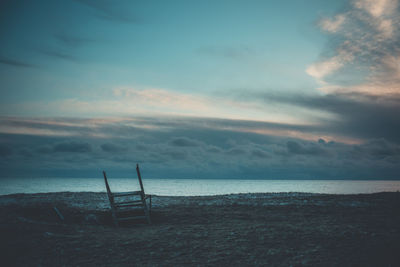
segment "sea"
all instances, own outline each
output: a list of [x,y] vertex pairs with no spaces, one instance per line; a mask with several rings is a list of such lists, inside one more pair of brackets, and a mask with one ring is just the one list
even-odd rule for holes
[[[386,180],[258,180],[236,179],[143,179],[143,182],[146,194],[152,194],[164,196],[200,196],[245,193],[267,193],[290,192],[324,193],[325,194],[359,194],[383,192],[393,192],[400,191],[400,181]],[[105,192],[105,186],[103,178],[0,178],[0,195],[20,193],[36,193],[59,192]],[[123,192],[139,190],[139,184],[137,178],[110,178],[109,182],[112,192]]]

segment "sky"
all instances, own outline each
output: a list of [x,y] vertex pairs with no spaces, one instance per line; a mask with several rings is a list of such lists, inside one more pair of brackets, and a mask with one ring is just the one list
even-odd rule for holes
[[35,1],[5,0],[0,3],[0,177],[100,177],[103,169],[115,177],[133,176],[135,164],[140,162],[143,176],[153,178],[230,178],[255,179],[400,179],[400,49],[400,4],[398,0],[349,0],[327,1],[314,0],[228,1],[140,1],[40,0]]

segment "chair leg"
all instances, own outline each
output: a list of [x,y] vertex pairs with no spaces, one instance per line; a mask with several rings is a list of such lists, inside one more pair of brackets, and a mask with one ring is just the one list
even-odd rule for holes
[[149,209],[148,211],[146,207],[145,210],[145,214],[148,224],[151,224],[150,214],[149,213]]
[[142,192],[141,197],[142,202],[145,215],[148,223],[151,224],[150,213],[147,205],[146,200],[144,196],[144,192],[143,194]]
[[112,216],[114,225],[116,226],[114,227],[119,227],[118,220],[115,212],[114,209],[111,209]]
[[149,213],[151,216],[152,204],[152,198],[150,194],[149,196]]

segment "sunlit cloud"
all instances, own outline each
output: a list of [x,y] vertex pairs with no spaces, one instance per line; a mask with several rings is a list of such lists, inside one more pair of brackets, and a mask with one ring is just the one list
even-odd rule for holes
[[[385,94],[400,94],[399,64],[400,48],[398,44],[400,40],[400,16],[397,0],[353,0],[349,9],[331,18],[323,18],[318,25],[322,28],[321,29],[335,37],[335,39],[332,51],[335,55],[316,62],[307,67],[306,73],[315,78],[321,85],[320,90],[326,93],[345,92],[356,92],[376,95]],[[353,73],[353,81],[355,77],[363,78],[361,82],[349,84],[341,82],[341,78],[349,73]]]
[[[302,125],[265,122],[234,120],[227,120],[206,118],[162,116],[157,119],[149,117],[109,117],[86,119],[25,118],[13,117],[0,117],[0,134],[13,134],[62,137],[66,137],[97,138],[101,139],[114,138],[130,138],[132,134],[145,131],[156,132],[166,132],[199,127],[211,131],[223,131],[241,133],[251,133],[259,135],[280,137],[281,138],[292,138],[311,141],[317,140],[321,138],[328,141],[333,141],[348,144],[359,144],[365,140],[358,138],[348,137],[338,134],[331,135],[323,131],[324,125]],[[126,128],[126,131],[108,131],[113,127],[120,129]]]
[[340,29],[346,18],[344,14],[340,14],[331,19],[329,18],[325,18],[321,20],[319,24],[321,28],[325,31],[334,33],[338,31]]
[[397,6],[397,0],[356,0],[354,3],[355,7],[360,8],[358,9],[363,9],[366,11],[371,15],[376,18],[378,18],[382,16],[383,15],[387,15],[393,13]]
[[22,113],[27,113],[35,115],[40,114],[53,114],[54,116],[85,117],[110,117],[143,116],[164,116],[203,117],[227,119],[240,120],[247,120],[296,124],[307,124],[330,115],[322,112],[317,114],[305,108],[286,106],[278,103],[276,104],[266,105],[257,101],[244,101],[239,98],[229,97],[219,94],[209,95],[181,92],[160,88],[150,88],[116,87],[111,90],[112,95],[107,99],[67,99],[44,102],[26,102],[18,105],[14,104],[7,110],[17,110]]
[[353,57],[354,58],[352,54],[343,50],[341,50],[337,55],[333,57],[320,62],[315,63],[309,66],[306,70],[307,74],[315,78],[322,83],[324,83],[323,79],[327,76],[333,73],[341,68],[348,62],[352,61]]

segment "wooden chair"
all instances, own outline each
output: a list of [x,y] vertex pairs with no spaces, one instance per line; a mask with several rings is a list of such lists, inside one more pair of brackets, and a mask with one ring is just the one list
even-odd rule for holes
[[[112,215],[115,226],[118,227],[120,222],[124,221],[128,221],[140,219],[145,219],[150,225],[151,223],[150,215],[151,211],[151,195],[145,195],[144,189],[138,163],[136,167],[137,174],[141,190],[137,191],[133,191],[120,193],[112,193],[110,189],[105,171],[103,171],[104,179],[111,208]],[[143,213],[141,215],[140,212],[142,209]],[[139,215],[137,214],[139,211]]]

